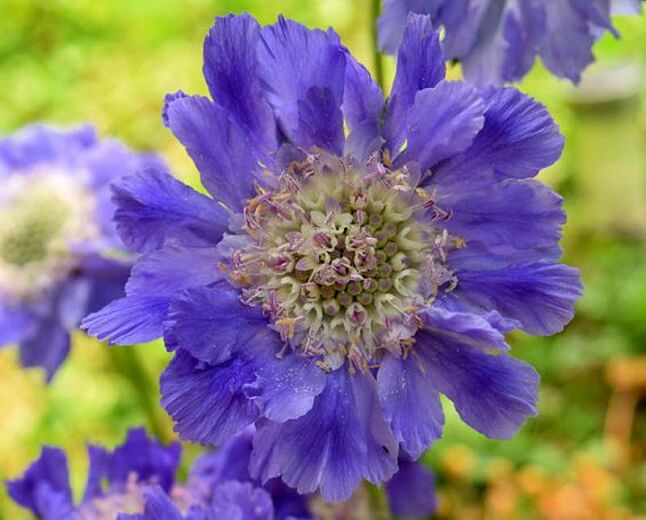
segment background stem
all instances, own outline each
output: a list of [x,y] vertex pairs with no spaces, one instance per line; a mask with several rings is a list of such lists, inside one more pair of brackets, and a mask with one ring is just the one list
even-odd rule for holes
[[365,482],[369,499],[372,516],[372,520],[388,520],[391,518],[390,509],[386,493],[385,488],[374,485],[368,482]]
[[371,25],[370,31],[371,37],[371,45],[373,56],[373,64],[375,79],[380,88],[384,91],[384,73],[381,53],[379,49],[377,20],[381,11],[381,0],[371,0],[371,15],[370,19]]
[[108,350],[114,365],[123,376],[128,380],[136,394],[143,412],[146,417],[148,427],[157,438],[164,443],[169,443],[171,439],[160,412],[159,397],[157,385],[146,371],[140,360],[135,347],[109,347]]

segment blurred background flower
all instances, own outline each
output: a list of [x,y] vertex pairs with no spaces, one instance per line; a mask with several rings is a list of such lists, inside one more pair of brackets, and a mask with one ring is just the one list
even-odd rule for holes
[[489,1],[473,0],[384,0],[384,13],[378,22],[380,47],[389,54],[394,54],[399,44],[408,12],[430,15],[435,26],[441,26],[445,29],[444,51],[448,58],[460,60],[464,74],[468,80],[477,84],[495,84],[520,81],[532,67],[538,55],[552,73],[561,78],[567,78],[576,83],[580,82],[582,72],[594,59],[591,47],[606,30],[619,37],[618,33],[612,24],[612,16],[641,14],[643,0],[607,0],[601,3],[590,0],[563,0],[556,2],[547,0],[521,1],[493,0]]
[[100,140],[91,125],[62,128],[33,123],[0,140],[0,335],[0,347],[16,343],[19,347],[21,364],[26,367],[42,367],[49,382],[67,355],[70,347],[70,332],[79,326],[81,318],[124,294],[124,285],[132,265],[129,254],[118,237],[112,219],[114,207],[111,201],[110,183],[122,176],[149,167],[164,167],[163,162],[153,154],[137,154],[115,140]]
[[[575,319],[565,332],[555,338],[532,338],[519,334],[510,338],[514,355],[532,363],[543,377],[538,416],[511,441],[491,441],[471,431],[449,412],[444,437],[424,459],[436,470],[439,499],[438,519],[633,519],[646,514],[646,469],[645,458],[646,419],[643,376],[646,345],[646,122],[643,68],[646,64],[646,23],[643,17],[615,20],[621,41],[607,34],[595,47],[598,63],[588,70],[578,90],[535,67],[519,88],[547,104],[568,139],[563,160],[541,176],[565,196],[569,219],[566,229],[566,261],[581,268],[586,289]],[[360,61],[370,63],[370,20],[365,0],[284,0],[279,4],[257,0],[188,0],[179,5],[173,0],[91,2],[3,0],[0,10],[0,107],[0,134],[6,134],[37,119],[64,125],[91,120],[103,135],[113,135],[135,148],[159,150],[182,179],[196,186],[195,170],[185,152],[159,120],[164,95],[177,89],[206,94],[198,49],[215,16],[248,10],[264,24],[273,23],[280,12],[312,27],[333,26]],[[42,443],[62,446],[69,455],[73,491],[80,498],[87,469],[85,442],[90,440],[115,447],[128,428],[146,421],[139,396],[120,368],[127,350],[106,347],[78,333],[74,350],[51,387],[46,389],[41,372],[21,370],[15,349],[0,351],[0,405],[4,415],[0,432],[0,478],[16,478],[39,453]],[[154,345],[146,351],[145,375],[154,382],[170,357]],[[30,517],[9,501],[3,488],[0,492],[0,518],[20,520]],[[391,83],[394,64],[387,58],[384,63],[387,86]],[[186,468],[200,450],[187,446]],[[170,436],[170,422],[165,422],[166,436]],[[457,78],[459,66],[449,72]]]

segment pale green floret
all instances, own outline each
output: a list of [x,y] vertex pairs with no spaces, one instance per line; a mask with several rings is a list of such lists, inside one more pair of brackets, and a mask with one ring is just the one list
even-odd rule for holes
[[0,204],[0,295],[16,298],[25,298],[45,290],[62,277],[73,267],[73,254],[70,249],[71,241],[80,241],[96,235],[96,227],[89,216],[95,201],[83,190],[75,185],[69,177],[56,173],[35,173],[31,175],[13,175],[5,184],[5,192]]
[[[127,477],[125,485],[117,490],[108,492],[85,502],[75,511],[73,518],[77,520],[113,520],[121,514],[140,514],[144,512],[146,501],[145,492],[160,484],[156,476],[144,482],[138,474],[132,471]],[[196,498],[192,492],[184,486],[174,485],[168,493],[169,498],[177,508],[183,511],[188,510],[190,506],[196,503]]]
[[44,260],[48,254],[57,235],[61,230],[69,214],[68,209],[61,205],[59,201],[52,200],[42,201],[30,199],[2,212],[2,220],[0,224],[0,260],[18,267]]
[[408,178],[406,170],[390,172],[384,168],[373,173],[359,170],[339,160],[332,169],[330,158],[312,155],[305,164],[294,164],[281,177],[282,188],[274,192],[263,193],[251,201],[245,211],[247,233],[254,239],[253,247],[237,252],[231,278],[244,287],[244,300],[249,304],[262,306],[285,341],[311,355],[321,356],[321,366],[334,368],[340,359],[348,358],[353,366],[366,368],[379,349],[400,350],[413,336],[417,328],[415,313],[438,292],[430,275],[443,261],[444,253],[439,251],[438,238],[441,234],[425,216],[426,193],[405,183]]

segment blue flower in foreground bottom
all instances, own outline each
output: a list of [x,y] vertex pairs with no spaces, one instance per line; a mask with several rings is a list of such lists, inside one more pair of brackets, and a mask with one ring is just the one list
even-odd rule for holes
[[641,14],[643,0],[384,0],[384,11],[379,20],[379,43],[384,52],[395,54],[402,37],[409,12],[430,15],[435,24],[445,28],[444,51],[448,59],[458,59],[462,64],[464,74],[470,81],[480,84],[496,84],[519,81],[530,71],[537,55],[554,75],[578,82],[582,71],[594,61],[592,45],[606,30],[618,37],[610,19],[612,15]]
[[93,127],[85,126],[64,130],[42,125],[32,125],[0,141],[0,346],[18,343],[23,366],[42,366],[50,380],[69,352],[70,331],[78,326],[82,317],[101,308],[114,299],[121,297],[131,264],[121,251],[122,245],[111,221],[114,209],[110,199],[109,183],[121,174],[131,174],[145,165],[158,167],[163,164],[154,157],[136,154],[114,140],[98,140]]
[[[305,520],[313,518],[312,513],[326,507],[314,497],[302,497],[275,479],[263,487],[250,476],[247,468],[252,448],[252,436],[250,430],[235,437],[216,452],[204,454],[193,463],[187,482],[182,485],[174,481],[180,457],[180,447],[177,442],[165,447],[148,438],[142,428],[129,431],[126,441],[111,453],[98,446],[89,446],[90,468],[82,503],[73,504],[66,455],[57,448],[44,447],[39,459],[30,466],[21,478],[7,483],[9,495],[19,504],[31,510],[38,519],[47,520],[264,520]],[[430,472],[418,464],[406,463],[402,470],[388,485],[388,493],[396,514],[411,516],[429,514],[434,506],[433,476]],[[365,508],[365,497],[358,496],[346,505]]]
[[320,490],[325,501],[346,500],[363,478],[377,484],[396,474],[400,452],[415,461],[441,434],[444,421],[439,393],[449,396],[464,421],[489,437],[509,438],[535,411],[538,376],[530,366],[509,356],[503,333],[515,328],[543,335],[558,333],[571,318],[580,290],[578,271],[558,263],[560,230],[565,218],[560,197],[532,177],[559,157],[563,138],[544,107],[513,89],[481,88],[446,80],[439,39],[427,16],[411,16],[400,50],[392,94],[385,108],[382,93],[333,32],[313,30],[281,18],[276,25],[261,28],[249,15],[219,18],[204,42],[205,76],[214,100],[177,93],[168,97],[163,119],[194,159],[210,197],[198,193],[162,171],[140,174],[120,182],[115,189],[117,227],[126,243],[141,252],[126,288],[127,296],[84,320],[89,333],[125,345],[162,336],[176,355],[161,378],[162,402],[183,438],[218,445],[249,425],[256,424],[250,470],[263,481],[277,476],[303,494]]
[[[85,490],[81,503],[75,505],[72,498],[66,454],[58,448],[44,447],[39,459],[30,466],[21,478],[7,482],[7,490],[13,500],[32,511],[37,518],[47,520],[96,519],[114,519],[119,512],[141,509],[143,505],[143,493],[159,488],[169,493],[174,489],[175,474],[179,461],[181,448],[178,442],[166,447],[148,438],[143,429],[134,429],[129,431],[126,442],[111,453],[99,446],[89,444],[88,453],[90,462]],[[187,499],[187,493],[179,493],[178,498]]]

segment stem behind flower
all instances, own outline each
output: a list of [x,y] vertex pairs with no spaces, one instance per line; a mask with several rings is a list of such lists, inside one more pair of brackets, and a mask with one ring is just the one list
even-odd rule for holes
[[375,77],[375,80],[381,89],[384,90],[384,73],[381,53],[379,49],[377,20],[380,14],[381,8],[381,0],[371,0],[371,18],[370,16],[371,26],[370,30],[371,38],[371,46],[373,54],[373,65]]
[[171,440],[168,430],[160,413],[159,401],[157,387],[152,381],[149,375],[142,364],[134,347],[109,347],[108,350],[114,365],[123,376],[123,377],[129,381],[136,393],[142,409],[146,417],[148,426],[154,435],[162,442],[166,444]]

